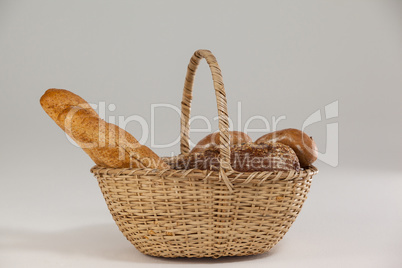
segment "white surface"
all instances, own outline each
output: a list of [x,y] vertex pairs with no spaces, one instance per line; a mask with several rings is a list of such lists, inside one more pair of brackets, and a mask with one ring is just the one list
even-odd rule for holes
[[85,196],[76,186],[77,181],[65,177],[65,183],[53,188],[54,192],[40,193],[35,198],[35,207],[26,198],[33,195],[33,187],[39,187],[40,181],[24,187],[19,186],[16,178],[10,177],[13,186],[20,187],[20,191],[3,193],[4,200],[8,200],[9,206],[1,205],[2,219],[0,225],[0,267],[158,267],[162,265],[168,267],[195,265],[199,267],[214,265],[221,267],[374,267],[402,267],[402,257],[400,253],[402,246],[402,198],[401,191],[402,185],[401,174],[396,172],[363,172],[356,170],[344,170],[324,168],[314,179],[309,196],[298,218],[284,238],[269,253],[250,257],[229,257],[216,260],[208,259],[195,260],[183,259],[165,259],[146,256],[137,251],[121,234],[111,217],[95,181],[89,173],[82,172],[83,187],[87,192]]
[[[402,152],[402,0],[304,1],[194,1],[75,0],[65,1],[43,0],[0,0],[0,139],[1,143],[0,158],[0,267],[109,267],[192,266],[331,267],[402,267],[402,193],[401,166]],[[227,258],[216,260],[168,260],[148,257],[141,254],[125,239],[113,222],[95,180],[89,172],[92,162],[83,152],[69,143],[63,133],[41,109],[39,99],[46,89],[53,87],[69,89],[92,103],[116,104],[116,110],[105,116],[141,116],[150,124],[151,105],[160,103],[180,105],[186,68],[192,53],[199,48],[210,49],[217,58],[222,69],[228,100],[228,111],[237,131],[243,129],[249,117],[257,115],[267,118],[286,116],[278,125],[278,129],[301,128],[308,116],[334,102],[339,102],[339,116],[310,125],[306,132],[314,137],[321,152],[326,153],[328,124],[337,123],[339,127],[339,166],[332,168],[321,161],[316,161],[321,173],[314,179],[311,191],[298,219],[284,238],[269,254],[246,258]],[[203,115],[212,120],[217,114],[210,72],[203,61],[196,75],[192,115]],[[176,112],[162,110],[155,118],[155,143],[175,141],[179,133],[179,118]],[[167,148],[153,148],[160,156],[179,152],[179,144]],[[140,141],[142,130],[138,123],[132,123],[126,128]],[[196,142],[207,133],[192,133],[191,138]],[[238,101],[242,101],[242,119],[238,119]],[[192,128],[206,127],[197,120]],[[263,133],[253,132],[249,135],[255,139]],[[262,128],[261,124],[254,122],[251,128]],[[216,120],[212,125],[213,132],[217,129]]]

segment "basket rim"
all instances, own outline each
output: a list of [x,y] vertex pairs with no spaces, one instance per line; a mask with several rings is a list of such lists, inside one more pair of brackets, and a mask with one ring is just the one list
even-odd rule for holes
[[[96,165],[89,170],[97,177],[101,177],[105,176],[114,178],[115,179],[125,179],[131,176],[153,176],[180,179],[185,179],[190,178],[200,180],[219,180],[219,171],[193,169],[183,170],[165,169],[161,170],[148,168],[109,168]],[[309,167],[298,172],[294,171],[265,171],[247,172],[229,171],[225,173],[232,183],[235,181],[244,184],[257,182],[260,184],[264,182],[275,181],[290,181],[310,177],[317,174],[320,171],[314,166],[309,166]]]

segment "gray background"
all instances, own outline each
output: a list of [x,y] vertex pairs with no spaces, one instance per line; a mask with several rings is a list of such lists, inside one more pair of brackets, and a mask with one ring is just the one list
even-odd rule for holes
[[[0,5],[0,80],[2,125],[0,135],[2,142],[0,158],[2,173],[0,192],[0,267],[24,267],[33,261],[41,267],[101,267],[142,265],[146,267],[158,264],[174,266],[191,264],[287,267],[302,266],[316,267],[329,266],[400,267],[402,259],[398,254],[402,246],[401,142],[402,32],[402,1],[395,1],[141,1],[2,1]],[[40,107],[39,99],[46,89],[53,87],[69,89],[92,103],[104,101],[117,107],[106,116],[138,115],[151,122],[151,104],[164,103],[179,106],[187,64],[193,52],[201,48],[209,49],[215,54],[222,69],[228,100],[229,114],[237,127],[238,101],[242,102],[242,127],[250,116],[262,115],[272,122],[271,117],[285,115],[278,128],[300,128],[309,115],[335,101],[339,101],[339,117],[316,123],[305,130],[316,140],[321,152],[326,152],[326,123],[339,123],[339,166],[333,167],[321,161],[316,162],[321,174],[316,176],[308,199],[297,221],[282,241],[268,254],[255,257],[184,261],[156,259],[141,255],[119,233],[105,205],[95,180],[89,172],[92,162],[81,150],[73,146]],[[217,115],[211,76],[204,61],[197,72],[192,115],[204,115],[211,120]],[[161,109],[155,116],[155,141],[159,144],[173,141],[179,134],[179,116],[174,111]],[[160,155],[178,154],[180,148],[177,144],[170,148],[152,148]],[[141,126],[133,121],[127,128],[137,139],[141,139]],[[191,141],[196,142],[206,133],[193,133]],[[249,127],[260,128],[262,124],[256,121]],[[193,128],[204,127],[200,122],[195,122]],[[263,133],[249,133],[255,139]]]

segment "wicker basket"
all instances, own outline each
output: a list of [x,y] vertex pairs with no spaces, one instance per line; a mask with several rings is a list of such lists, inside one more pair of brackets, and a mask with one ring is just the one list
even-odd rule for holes
[[215,57],[208,50],[199,50],[194,53],[189,64],[183,92],[181,122],[181,154],[189,153],[189,118],[193,84],[195,72],[201,59],[205,58],[211,70],[216,94],[221,142],[220,171],[198,170],[186,170],[122,169],[103,168],[96,165],[90,170],[96,177],[111,214],[124,236],[142,253],[154,256],[169,257],[212,257],[252,255],[267,252],[283,237],[297,217],[307,196],[312,178],[319,171],[313,166],[300,172],[261,172],[243,173],[232,170],[230,166],[230,152],[228,134],[228,121],[226,97],[220,69]]

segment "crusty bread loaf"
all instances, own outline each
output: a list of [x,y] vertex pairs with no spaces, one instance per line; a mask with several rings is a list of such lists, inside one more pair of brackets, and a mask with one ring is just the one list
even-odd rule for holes
[[[215,132],[206,136],[197,143],[195,147],[191,150],[191,153],[199,153],[203,152],[207,149],[212,146],[219,145],[220,143],[220,134],[219,132]],[[229,134],[230,144],[239,144],[252,142],[252,139],[246,134],[242,132],[238,131],[229,131]]]
[[292,148],[295,152],[299,159],[301,167],[305,167],[310,166],[313,162],[317,160],[318,151],[316,144],[313,139],[303,132],[297,129],[286,129],[277,131],[264,135],[255,141],[256,144],[261,144],[273,142],[278,142],[286,145]]
[[[45,112],[50,116],[61,129],[65,130],[64,125],[64,121],[58,120],[60,113],[72,106],[76,106],[84,108],[93,116],[98,117],[98,115],[94,109],[83,99],[79,96],[67,90],[51,88],[52,89],[48,89],[40,99],[40,103]],[[90,148],[82,148],[97,165],[105,166],[95,155],[94,149]]]
[[48,115],[64,130],[64,122],[61,122],[57,119],[62,111],[73,106],[78,106],[84,108],[93,116],[98,117],[98,115],[94,109],[81,97],[67,90],[61,89],[57,89],[53,88],[47,90],[41,98],[40,103],[43,108]]
[[138,143],[138,142],[132,135],[115,125],[110,124],[99,118],[98,114],[93,110],[87,102],[75,94],[66,90],[58,89],[49,89],[40,100],[41,105],[47,114],[86,152],[97,165],[114,168],[133,168],[144,167],[165,169],[169,167],[151,150],[147,147]]
[[144,167],[165,169],[169,167],[151,150],[147,147],[141,144],[130,134],[124,130],[113,124],[108,123],[96,116],[94,116],[87,110],[77,106],[72,106],[61,113],[58,118],[59,122],[64,122],[64,127],[67,134],[71,137],[83,148],[93,149],[96,156],[103,166],[109,167],[130,168],[139,168]]
[[[231,159],[231,165],[234,170],[242,172],[267,171],[291,171],[289,170],[300,171],[300,166],[299,161],[294,151],[289,147],[280,143],[272,143],[262,144],[247,143],[243,144],[230,145]],[[218,145],[211,146],[202,153],[192,153],[170,158],[162,158],[172,167],[170,168],[181,170],[186,169],[219,170],[220,165],[219,160],[220,151]]]

